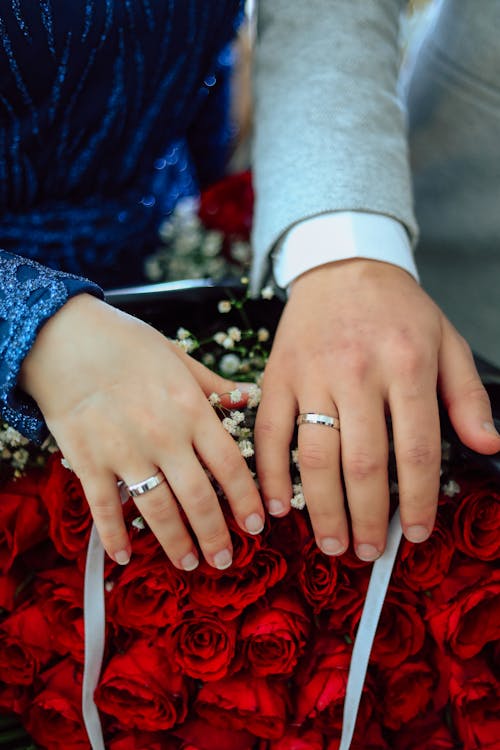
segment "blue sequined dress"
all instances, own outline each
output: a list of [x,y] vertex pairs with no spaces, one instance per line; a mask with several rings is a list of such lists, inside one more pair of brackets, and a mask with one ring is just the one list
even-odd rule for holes
[[44,436],[44,421],[35,403],[15,386],[19,369],[42,324],[72,296],[85,291],[100,295],[100,287],[116,287],[141,281],[143,254],[154,245],[158,224],[182,195],[193,193],[197,184],[217,178],[223,165],[229,131],[227,117],[229,44],[241,14],[241,0],[13,0],[0,4],[0,409],[3,418],[33,440]]

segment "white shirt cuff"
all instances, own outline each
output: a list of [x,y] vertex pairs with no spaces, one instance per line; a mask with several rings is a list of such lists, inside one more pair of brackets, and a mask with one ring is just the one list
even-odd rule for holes
[[407,271],[419,282],[419,278],[408,236],[403,224],[387,215],[366,212],[350,211],[339,211],[319,215],[301,222],[290,229],[282,240],[274,255],[273,264],[276,283],[281,287],[285,288],[301,274],[315,267],[335,261],[358,257],[382,261],[396,265]]

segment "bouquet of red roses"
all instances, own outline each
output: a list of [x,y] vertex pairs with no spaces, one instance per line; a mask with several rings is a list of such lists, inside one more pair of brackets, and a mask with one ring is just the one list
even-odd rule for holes
[[[222,572],[202,562],[196,571],[184,573],[171,565],[131,501],[123,506],[134,553],[127,567],[105,561],[106,653],[95,698],[103,724],[107,749],[119,750],[337,750],[350,659],[372,567],[349,552],[338,558],[327,557],[317,548],[303,504],[296,453],[290,455],[296,506],[284,519],[270,518],[260,537],[246,535],[233,521],[222,494],[218,491],[233,536],[234,563]],[[436,528],[428,541],[418,545],[402,542],[378,627],[352,745],[354,750],[491,750],[500,748],[500,569],[500,493],[498,477],[465,461],[456,443],[444,444],[442,486]],[[5,467],[17,478],[4,479],[0,491],[0,712],[16,713],[40,749],[79,750],[90,747],[81,714],[83,659],[83,570],[92,521],[79,481],[62,463],[60,454],[35,450],[6,428],[0,434]],[[195,335],[183,327],[177,333],[178,344],[227,376],[259,380],[270,345],[270,332],[246,319],[241,299],[210,301],[209,327]],[[255,397],[245,410],[226,410],[212,401],[252,467]],[[228,325],[228,316],[243,314],[244,326]],[[397,485],[393,484],[393,504],[397,504]]]

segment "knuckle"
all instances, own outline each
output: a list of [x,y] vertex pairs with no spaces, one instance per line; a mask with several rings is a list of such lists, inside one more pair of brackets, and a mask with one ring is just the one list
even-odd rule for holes
[[219,528],[216,528],[212,530],[208,530],[200,531],[197,536],[201,546],[206,551],[212,552],[213,551],[217,551],[230,546],[230,541],[227,529],[224,525]]
[[338,357],[339,362],[347,373],[358,381],[362,381],[365,379],[370,367],[369,357],[366,349],[359,344],[346,344],[341,347]]
[[425,441],[419,441],[406,448],[403,453],[403,460],[410,465],[419,466],[431,466],[439,463],[441,458],[439,450],[435,448]]
[[359,451],[346,456],[343,462],[343,467],[345,472],[352,480],[361,481],[369,479],[387,471],[387,462],[379,457],[363,451]]
[[196,487],[191,489],[187,494],[189,498],[189,506],[192,513],[197,516],[201,517],[205,517],[213,513],[214,509],[218,507],[215,495],[213,491],[206,487]]
[[154,489],[145,500],[145,514],[150,521],[160,523],[172,518],[172,504],[165,498],[164,494],[160,493],[155,494]]
[[331,464],[331,457],[329,451],[319,443],[315,442],[307,442],[299,448],[299,463],[302,470],[315,469],[327,469]]
[[279,429],[278,424],[268,417],[259,417],[259,412],[257,415],[254,432],[256,436],[264,439],[269,438],[273,438],[277,437],[279,433]]

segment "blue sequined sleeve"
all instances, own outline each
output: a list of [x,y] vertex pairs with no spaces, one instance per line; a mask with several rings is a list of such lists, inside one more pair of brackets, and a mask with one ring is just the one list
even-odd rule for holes
[[31,348],[42,325],[63,306],[68,299],[80,293],[85,292],[102,297],[103,293],[98,286],[85,279],[45,267],[31,260],[0,250],[0,413],[3,419],[27,437],[40,443],[48,433],[41,411],[35,402],[16,385],[21,364]]

